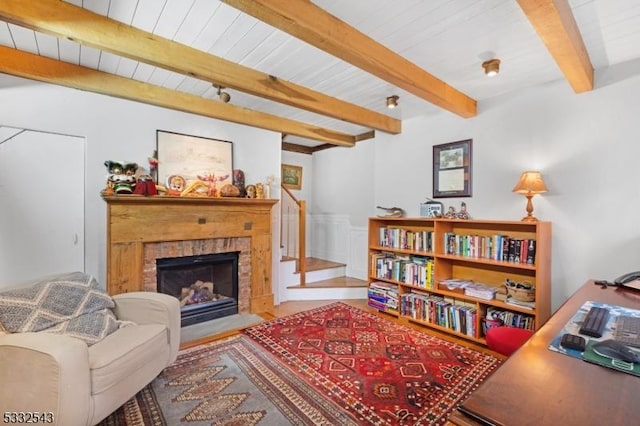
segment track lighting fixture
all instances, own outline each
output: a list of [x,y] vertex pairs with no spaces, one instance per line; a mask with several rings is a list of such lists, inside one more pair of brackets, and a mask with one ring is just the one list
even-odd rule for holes
[[228,103],[230,101],[231,97],[231,95],[227,92],[222,91],[223,86],[218,86],[214,85],[214,87],[217,87],[217,94],[220,100],[224,102],[224,103]]
[[393,95],[386,98],[386,104],[388,108],[396,108],[398,105],[399,96],[395,95]]
[[484,69],[486,76],[491,77],[495,76],[499,73],[500,61],[499,59],[492,59],[482,63],[482,66]]

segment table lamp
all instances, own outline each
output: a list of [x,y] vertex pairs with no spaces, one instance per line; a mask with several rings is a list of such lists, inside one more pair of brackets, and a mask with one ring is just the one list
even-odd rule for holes
[[540,172],[536,171],[524,171],[516,185],[513,189],[513,192],[519,193],[525,195],[527,199],[527,208],[526,206],[527,216],[522,219],[522,221],[531,222],[535,222],[539,220],[532,215],[533,211],[532,197],[537,194],[541,194],[547,192],[547,189],[543,180]]

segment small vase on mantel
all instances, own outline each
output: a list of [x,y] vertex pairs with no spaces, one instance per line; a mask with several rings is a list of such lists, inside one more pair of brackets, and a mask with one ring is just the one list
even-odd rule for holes
[[267,177],[266,182],[264,186],[264,197],[268,199],[272,198],[271,197],[271,193],[272,185],[275,181],[275,177],[271,175]]

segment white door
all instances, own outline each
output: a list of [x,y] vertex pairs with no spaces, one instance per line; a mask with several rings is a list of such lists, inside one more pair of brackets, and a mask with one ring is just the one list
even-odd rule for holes
[[84,138],[0,126],[0,288],[9,287],[14,283],[53,273],[72,271],[84,271]]

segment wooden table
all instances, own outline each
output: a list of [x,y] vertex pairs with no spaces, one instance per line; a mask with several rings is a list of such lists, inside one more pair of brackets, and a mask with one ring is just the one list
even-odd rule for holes
[[475,421],[459,411],[454,411],[449,421],[458,426],[485,424],[508,425],[623,425],[640,424],[640,377],[591,364],[575,358],[549,350],[548,345],[585,302],[589,300],[636,309],[640,309],[640,293],[632,290],[613,287],[605,289],[588,280],[548,321],[541,329],[537,332],[461,405],[488,421],[484,423]]

